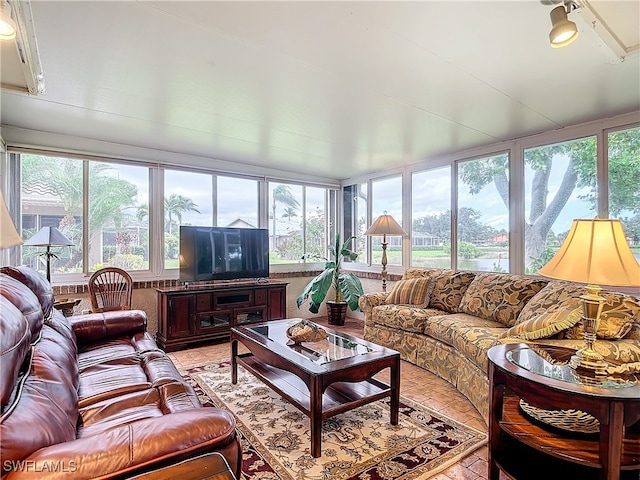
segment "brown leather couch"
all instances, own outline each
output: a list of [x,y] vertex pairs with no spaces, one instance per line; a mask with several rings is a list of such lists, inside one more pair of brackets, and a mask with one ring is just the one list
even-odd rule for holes
[[0,432],[0,454],[3,480],[30,478],[53,479],[125,478],[151,472],[160,471],[171,465],[194,459],[208,452],[220,451],[239,479],[242,454],[233,416],[225,410],[202,407],[193,389],[182,378],[171,361],[146,331],[146,313],[138,310],[124,311],[66,317],[53,308],[53,296],[51,286],[42,275],[26,267],[5,267],[0,270],[0,387],[1,403]]

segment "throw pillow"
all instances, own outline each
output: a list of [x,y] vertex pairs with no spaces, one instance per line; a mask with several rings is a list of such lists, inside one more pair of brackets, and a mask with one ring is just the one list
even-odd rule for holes
[[429,300],[432,282],[430,278],[413,278],[411,279],[401,280],[395,283],[391,291],[386,299],[386,304],[405,305],[412,305],[424,308],[429,304]]
[[[598,338],[615,340],[625,338],[634,327],[634,319],[640,319],[640,299],[627,295],[616,292],[603,291],[599,294],[606,299],[600,319],[600,321],[596,335]],[[582,324],[579,324],[565,332],[565,338],[576,339],[583,339],[583,329]]]
[[461,301],[468,287],[475,277],[475,273],[471,272],[452,272],[444,273],[435,278],[429,304],[430,308],[438,309],[450,313],[457,313]]
[[542,338],[549,338],[575,325],[580,321],[582,309],[573,305],[568,305],[563,308],[560,308],[548,313],[543,313],[509,328],[502,338],[508,337],[529,340],[534,340]]
[[458,310],[459,312],[477,316],[484,319],[498,322],[508,327],[515,325],[518,315],[527,302],[546,285],[548,281],[540,280],[522,275],[495,273],[478,273],[467,289],[463,297]]

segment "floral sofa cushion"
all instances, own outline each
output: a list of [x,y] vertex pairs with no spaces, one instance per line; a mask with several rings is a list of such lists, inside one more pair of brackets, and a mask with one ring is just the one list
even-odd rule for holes
[[374,324],[379,324],[409,332],[423,333],[427,322],[430,317],[442,315],[444,313],[440,310],[428,309],[406,305],[398,305],[388,304],[374,307],[372,311],[372,317]]
[[502,333],[507,329],[501,324],[492,320],[488,320],[462,313],[450,314],[442,314],[438,316],[432,316],[425,324],[424,333],[433,338],[449,345],[453,346],[455,335],[458,330],[466,328],[500,328]]
[[524,276],[508,274],[492,273],[478,273],[467,289],[458,308],[460,312],[486,319],[496,321],[506,326],[510,327],[514,325],[524,305],[538,293],[548,283],[546,281]]
[[487,352],[490,348],[498,343],[505,330],[503,326],[498,328],[484,327],[464,327],[453,330],[452,337],[452,346],[466,358],[470,360],[484,372],[488,374],[488,359]]
[[455,270],[435,268],[408,268],[403,275],[403,279],[422,278],[435,278],[443,274],[449,273],[452,274],[456,272]]
[[458,272],[447,270],[437,276],[433,279],[431,296],[429,306],[446,312],[453,313],[457,313],[461,301],[467,289],[475,277],[475,273],[462,271]]
[[579,306],[581,303],[578,297],[585,293],[584,286],[568,282],[554,280],[550,282],[535,295],[529,301],[522,309],[517,319],[517,323],[524,322],[541,314],[548,313],[553,310],[565,305],[572,305]]

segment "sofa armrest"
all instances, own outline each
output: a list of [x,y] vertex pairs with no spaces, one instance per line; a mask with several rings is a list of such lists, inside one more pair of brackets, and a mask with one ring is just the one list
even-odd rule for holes
[[[216,408],[204,407],[142,420],[117,427],[98,434],[42,448],[20,462],[3,480],[44,479],[50,480],[71,478],[77,480],[128,476],[213,451],[222,450],[229,444],[237,441],[236,436],[235,421],[232,415],[224,410]],[[43,471],[43,467],[51,470]]]
[[95,313],[68,317],[76,338],[79,347],[93,342],[107,338],[112,338],[128,334],[146,331],[147,323],[147,317],[145,312],[141,310],[126,310],[122,311],[113,311],[101,313]]
[[384,292],[373,292],[371,293],[367,293],[359,297],[359,305],[360,309],[364,312],[365,316],[365,326],[372,324],[372,309],[376,306],[385,304],[386,298],[388,297],[388,293]]

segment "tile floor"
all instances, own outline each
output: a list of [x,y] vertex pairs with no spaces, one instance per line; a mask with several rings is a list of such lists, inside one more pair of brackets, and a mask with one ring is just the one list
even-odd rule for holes
[[[424,404],[460,422],[485,432],[487,428],[481,416],[468,400],[447,382],[432,374],[403,360],[401,367],[401,394],[413,400]],[[436,476],[432,477],[433,480],[475,480],[487,478],[487,447],[484,446]],[[209,361],[229,359],[230,351],[229,343],[225,342],[173,352],[169,354],[172,359],[177,366],[185,367]],[[344,327],[334,327],[355,336],[362,337],[363,323],[359,320],[347,318]],[[326,324],[326,319],[318,318],[313,320],[319,324]],[[384,372],[379,376],[384,380]]]

